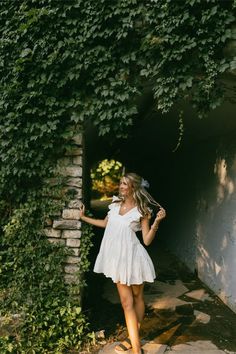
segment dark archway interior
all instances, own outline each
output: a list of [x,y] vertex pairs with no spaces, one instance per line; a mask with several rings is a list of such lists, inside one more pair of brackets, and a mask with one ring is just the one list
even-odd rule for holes
[[[118,140],[113,135],[105,138],[98,136],[97,129],[88,123],[86,127],[85,138],[85,156],[87,176],[88,178],[90,168],[97,162],[105,158],[113,158],[122,162],[127,171],[132,171],[139,174],[149,181],[150,185],[149,191],[168,212],[168,217],[163,223],[159,237],[163,239],[171,250],[175,252],[175,245],[179,235],[182,231],[182,224],[189,233],[194,233],[195,221],[194,213],[197,196],[196,184],[203,183],[209,173],[209,161],[213,164],[221,141],[233,141],[236,134],[235,104],[227,102],[209,114],[207,118],[200,119],[189,105],[184,104],[176,105],[168,114],[163,115],[156,111],[151,92],[147,91],[143,95],[138,104],[139,108],[139,115],[129,132],[128,139]],[[184,134],[179,148],[174,152],[179,138],[179,113],[182,109],[183,113],[184,129]],[[190,268],[194,271],[195,265],[189,261]],[[86,199],[89,203],[89,193]],[[193,248],[189,252],[195,252]]]
[[[85,174],[87,183],[85,187],[85,196],[87,205],[89,205],[89,170],[97,162],[106,158],[119,160],[125,166],[127,171],[132,171],[141,175],[150,182],[149,191],[155,198],[167,211],[167,217],[160,227],[158,235],[148,250],[155,263],[159,263],[156,258],[157,250],[163,245],[174,254],[193,272],[199,273],[199,249],[206,249],[204,262],[209,269],[211,264],[219,260],[222,255],[213,250],[222,250],[222,239],[216,235],[215,229],[206,233],[198,235],[199,204],[202,199],[202,190],[205,196],[209,195],[209,201],[213,198],[216,162],[220,159],[226,159],[229,165],[231,160],[235,172],[236,163],[233,163],[236,150],[236,133],[235,102],[227,101],[218,108],[211,112],[207,118],[199,119],[193,109],[185,103],[177,105],[167,114],[163,115],[156,111],[151,94],[148,90],[139,102],[139,115],[129,132],[128,139],[119,140],[114,136],[103,138],[98,136],[97,129],[88,123],[86,124],[85,139]],[[216,294],[222,285],[222,279],[211,276],[210,272],[206,283]],[[91,255],[91,269],[93,265],[102,238],[103,230],[96,229],[97,236]],[[179,113],[183,109],[184,133],[182,141],[178,149],[173,153],[179,138]],[[106,209],[94,210],[94,214],[99,217],[105,217]],[[215,219],[223,213],[222,205],[215,209]],[[209,211],[210,205],[205,201],[205,212]],[[212,224],[217,230],[217,220],[213,220]],[[204,277],[199,278],[205,281]],[[226,282],[223,286],[227,286]]]

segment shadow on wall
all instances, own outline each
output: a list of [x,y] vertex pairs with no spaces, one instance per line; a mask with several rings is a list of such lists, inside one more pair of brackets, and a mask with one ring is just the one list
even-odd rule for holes
[[236,252],[236,195],[235,191],[236,185],[236,155],[232,156],[217,157],[214,166],[212,166],[213,174],[211,180],[206,181],[205,186],[201,190],[201,195],[198,200],[197,212],[198,214],[196,222],[197,254],[197,267],[199,276],[221,299],[225,303],[236,313],[236,280],[235,276],[236,260],[235,256]]

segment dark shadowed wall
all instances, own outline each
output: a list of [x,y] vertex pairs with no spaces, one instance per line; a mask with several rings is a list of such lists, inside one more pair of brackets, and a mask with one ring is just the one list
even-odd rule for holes
[[[236,312],[236,206],[236,117],[235,104],[227,102],[210,114],[208,118],[199,119],[191,108],[185,105],[174,107],[170,113],[164,116],[153,111],[153,103],[148,92],[140,103],[140,117],[130,131],[128,139],[121,141],[115,141],[114,136],[103,140],[97,136],[96,131],[90,127],[87,131],[87,165],[92,166],[95,162],[104,158],[114,158],[120,161],[125,165],[127,170],[137,172],[150,182],[150,193],[166,208],[168,216],[161,226],[158,237],[164,241],[167,247],[181,259],[192,271],[196,271],[199,277],[230,307]],[[178,140],[178,112],[183,108],[184,131],[183,141],[177,151],[173,152]],[[155,241],[152,247],[157,247]]]

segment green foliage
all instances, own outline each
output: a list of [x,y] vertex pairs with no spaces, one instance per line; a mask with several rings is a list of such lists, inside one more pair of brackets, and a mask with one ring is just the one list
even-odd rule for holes
[[179,114],[179,135],[177,143],[174,149],[173,148],[173,152],[176,152],[180,145],[183,137],[184,131],[183,113],[183,111],[180,111]]
[[97,165],[93,168],[91,170],[92,189],[102,194],[102,198],[107,197],[113,195],[113,194],[118,192],[118,186],[122,173],[122,164],[118,161],[105,159],[97,163]]
[[[44,223],[47,218],[57,212],[63,205],[64,200],[55,199],[61,188],[60,184],[56,189],[50,191],[55,200],[43,197],[49,193],[48,188],[36,194],[32,193],[28,198],[27,202],[23,203],[13,212],[0,237],[1,244],[0,257],[1,261],[0,272],[0,305],[1,315],[5,317],[19,314],[20,320],[13,333],[9,333],[0,340],[1,353],[63,353],[69,349],[78,349],[92,338],[89,332],[87,321],[81,310],[80,295],[76,285],[66,285],[64,279],[64,265],[67,257],[71,252],[60,244],[51,244],[43,232]],[[92,230],[88,229],[83,233],[82,242],[87,246],[81,248],[82,256],[82,261],[78,269],[78,273],[84,272],[89,268],[86,259],[91,243]],[[83,279],[79,287],[85,284]]]
[[[60,288],[60,284],[63,274],[63,268],[62,263],[65,258],[66,254],[65,250],[59,246],[51,245],[43,234],[43,229],[44,223],[43,218],[47,215],[46,211],[50,206],[46,198],[39,203],[38,194],[34,194],[30,195],[27,201],[14,210],[8,222],[4,227],[4,231],[1,236],[1,257],[2,259],[0,277],[1,275],[1,286],[6,295],[2,306],[11,307],[13,311],[17,311],[18,306],[22,306],[28,303],[32,304],[43,298],[46,293],[50,293],[58,285],[57,292]],[[60,267],[56,266],[60,263]],[[66,290],[62,289],[63,293]]]
[[[12,0],[0,7],[0,193],[1,288],[0,302],[3,313],[16,311],[22,315],[20,335],[0,339],[1,352],[24,353],[58,353],[66,348],[79,346],[86,331],[86,324],[78,306],[63,280],[63,263],[67,253],[63,247],[49,244],[42,232],[43,222],[48,215],[53,215],[53,210],[62,207],[46,196],[55,194],[47,185],[46,181],[53,176],[57,159],[74,147],[69,144],[70,137],[80,129],[77,124],[90,119],[98,128],[100,135],[110,134],[117,138],[127,136],[127,128],[131,126],[137,112],[137,99],[147,85],[152,88],[157,108],[165,114],[177,100],[186,99],[203,115],[222,101],[224,93],[219,84],[219,77],[230,68],[235,70],[235,58],[224,57],[224,49],[228,41],[236,38],[231,27],[234,21],[235,0],[185,0],[181,1],[163,0],[142,1],[134,0],[101,0],[96,2],[92,0],[26,0],[16,1]],[[81,250],[82,264],[80,274],[88,267],[86,258],[90,245],[91,229],[84,229],[85,238]],[[63,192],[55,200],[64,200]]]
[[[59,147],[64,129],[70,120],[77,122],[83,119],[90,119],[97,125],[102,135],[112,132],[116,137],[124,136],[136,112],[136,98],[147,83],[152,86],[157,108],[164,112],[168,111],[176,100],[184,97],[193,103],[202,113],[219,104],[220,94],[216,79],[230,67],[231,60],[224,59],[223,50],[227,40],[233,38],[231,24],[235,21],[233,1],[214,0],[210,1],[191,0],[179,1],[162,0],[149,2],[133,0],[113,1],[103,0],[98,2],[77,0],[63,1],[26,0],[12,2],[0,12],[1,53],[0,70],[1,84],[1,109],[4,120],[1,140],[9,154],[15,160],[6,159],[10,171],[12,166],[20,179],[25,176],[19,166],[26,158],[23,152],[27,151],[27,163],[32,165],[32,175],[34,171],[34,166],[44,160],[46,151],[52,153],[51,145]],[[11,135],[14,139],[18,130],[21,134],[13,148],[3,137]],[[35,146],[42,145],[41,155],[35,158]]]
[[75,70],[75,53],[77,43],[71,30],[70,17],[66,20],[66,7],[70,10],[70,6],[64,7],[63,2],[49,2],[47,6],[44,1],[12,1],[6,6],[1,7],[0,14],[0,33],[1,37],[0,54],[0,75],[1,79],[0,92],[1,96],[0,105],[0,147],[1,166],[0,175],[0,191],[9,201],[16,199],[16,194],[20,193],[19,200],[23,195],[22,191],[32,185],[36,184],[51,173],[54,167],[52,162],[62,155],[68,136],[65,136],[66,128],[71,120],[72,111],[78,104],[71,80],[71,70]]
[[[76,289],[65,284],[64,277],[64,266],[68,251],[63,246],[50,244],[43,232],[44,221],[62,209],[66,199],[60,183],[56,193],[48,184],[49,179],[53,177],[58,157],[63,156],[64,152],[73,149],[69,141],[72,135],[78,131],[75,122],[75,113],[80,102],[77,73],[78,55],[77,51],[78,43],[77,37],[80,33],[78,11],[74,2],[25,0],[26,1],[11,1],[5,6],[0,6],[0,96],[0,213],[1,266],[0,271],[0,301],[1,315],[5,316],[17,313],[21,315],[21,322],[15,333],[2,339],[0,343],[1,353],[58,353],[71,348],[78,348],[89,338],[87,322],[80,308],[80,299],[75,297]],[[89,244],[88,240],[92,233],[88,231],[84,237],[88,252]],[[80,268],[86,270],[85,255],[81,254],[83,261]]]
[[[90,250],[93,244],[92,239],[94,235],[93,227],[91,225],[83,223],[82,228],[82,235],[80,249],[80,260],[79,269],[77,274],[80,280],[79,284],[79,288],[84,288],[87,284],[84,277],[84,274],[89,270],[90,262],[88,258]],[[86,213],[89,215],[87,216],[94,216],[90,213]]]
[[146,13],[148,17],[147,24],[149,28],[149,32],[143,39],[143,54],[146,58],[145,68],[141,70],[142,75],[151,80],[153,86],[154,96],[157,102],[157,108],[166,113],[171,107],[175,101],[183,98],[191,102],[199,111],[200,115],[204,114],[210,109],[215,108],[223,97],[223,93],[220,89],[218,81],[220,75],[230,67],[230,60],[224,59],[223,49],[227,40],[234,37],[231,26],[235,19],[232,1],[225,2],[216,0],[203,2],[198,0],[193,0],[189,1],[154,1],[148,5]]
[[28,353],[57,354],[65,353],[66,350],[71,348],[76,349],[80,349],[84,338],[84,333],[88,328],[85,317],[81,313],[81,307],[73,305],[69,302],[63,303],[57,299],[53,303],[50,301],[45,303],[43,307],[39,307],[34,311],[24,312],[24,322],[21,326],[20,337],[9,336],[1,337],[0,340],[0,345],[1,353],[20,353],[24,354]]

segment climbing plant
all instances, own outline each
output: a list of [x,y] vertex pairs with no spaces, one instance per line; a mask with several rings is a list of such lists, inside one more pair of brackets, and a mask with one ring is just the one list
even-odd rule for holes
[[[232,0],[185,0],[181,1],[163,0],[123,0],[117,1],[101,0],[96,2],[92,0],[15,0],[5,2],[1,0],[0,5],[0,195],[1,278],[1,297],[2,311],[22,311],[25,327],[22,323],[18,352],[31,352],[62,352],[66,347],[79,346],[86,328],[83,316],[72,302],[62,302],[69,294],[61,280],[64,248],[50,245],[42,233],[43,221],[53,208],[61,208],[54,200],[44,196],[53,193],[47,183],[49,177],[55,177],[55,168],[58,158],[71,148],[69,141],[77,128],[72,128],[88,120],[98,127],[100,135],[109,135],[111,139],[125,137],[137,114],[137,98],[147,86],[152,90],[156,108],[165,114],[180,98],[189,101],[201,115],[216,107],[224,97],[224,92],[219,83],[220,76],[229,69],[236,70],[236,58],[224,56],[224,49],[229,41],[235,39],[233,27],[236,3]],[[6,352],[14,352],[12,338],[8,337],[1,345]],[[54,332],[55,320],[59,329],[63,322],[63,340],[59,341],[59,332]],[[81,321],[80,334],[72,329],[77,320]],[[25,303],[23,300],[28,284],[30,292]],[[36,298],[36,284],[40,286],[40,298]],[[46,285],[42,276],[45,271],[49,281]],[[18,279],[22,281],[19,290],[15,291]],[[57,262],[50,263],[55,258]],[[88,252],[87,245],[84,252]]]
[[0,133],[1,149],[1,165],[0,184],[2,192],[22,194],[23,187],[48,174],[53,167],[51,161],[61,155],[64,148],[66,127],[73,122],[90,120],[97,126],[101,135],[112,134],[116,137],[125,136],[137,112],[136,103],[137,98],[147,84],[152,88],[157,108],[166,113],[176,100],[183,98],[190,101],[202,114],[219,104],[223,96],[223,92],[217,80],[221,74],[230,68],[235,70],[236,64],[235,58],[224,58],[224,50],[227,40],[233,39],[235,35],[233,29],[235,1],[212,0],[208,1],[195,0],[175,1],[166,0],[150,1],[130,0],[114,1],[102,0],[98,2],[77,0],[62,1],[48,0],[26,0],[9,2],[8,6],[1,7],[0,18],[0,32],[1,36],[0,57],[1,96],[0,105],[1,129]]
[[[80,290],[84,283],[82,272],[87,272],[89,264],[87,259],[88,251],[91,246],[91,240],[92,232],[91,227],[85,227],[81,241],[84,245],[81,249],[81,263],[78,268],[79,284],[67,285],[64,280],[64,266],[67,256],[72,253],[61,244],[51,244],[44,233],[43,228],[45,224],[45,219],[50,217],[59,211],[67,200],[61,196],[61,185],[53,188],[44,188],[40,191],[28,193],[27,201],[19,205],[12,213],[0,236],[1,247],[0,252],[0,312],[1,316],[0,331],[0,353],[63,353],[70,349],[80,349],[85,343],[89,343],[94,336],[89,331],[87,320],[82,312],[80,302]],[[7,330],[3,331],[5,323]]]

